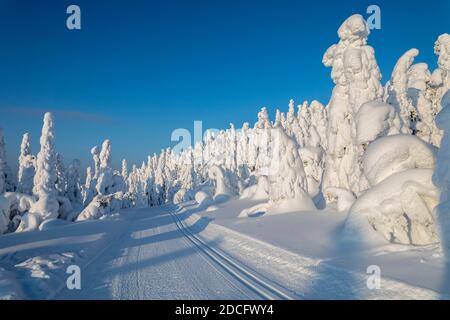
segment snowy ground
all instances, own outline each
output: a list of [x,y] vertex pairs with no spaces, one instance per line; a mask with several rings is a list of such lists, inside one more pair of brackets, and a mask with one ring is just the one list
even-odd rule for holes
[[[290,213],[249,218],[237,218],[241,210],[259,202],[234,199],[223,204],[201,209],[194,202],[179,206],[125,210],[120,214],[104,220],[80,222],[47,230],[5,235],[0,240],[0,298],[55,299],[302,299],[432,299],[447,298],[448,290],[440,288],[443,272],[441,255],[437,247],[390,246],[375,248],[349,248],[339,244],[338,235],[346,215],[330,211]],[[82,272],[82,290],[66,290],[66,267],[72,264],[80,265]],[[381,289],[368,290],[366,269],[371,264],[381,268]]]

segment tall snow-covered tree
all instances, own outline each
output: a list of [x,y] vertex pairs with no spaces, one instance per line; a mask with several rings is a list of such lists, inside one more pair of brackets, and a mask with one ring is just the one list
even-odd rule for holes
[[30,141],[30,134],[26,132],[23,136],[21,146],[19,159],[18,182],[18,192],[25,194],[31,195],[33,188],[33,182],[35,171],[35,157],[31,154]]
[[356,127],[354,117],[363,103],[381,99],[384,92],[380,83],[381,75],[375,57],[373,48],[367,45],[369,30],[367,24],[361,15],[353,15],[342,24],[338,31],[339,43],[332,45],[326,52],[323,58],[324,65],[332,68],[331,76],[335,84],[330,102],[328,106],[328,117],[329,121],[328,136],[328,145],[323,185],[323,189],[334,187],[345,189],[357,195],[366,188],[367,183],[363,181],[360,160],[363,147],[355,144]]
[[44,116],[44,122],[40,139],[40,151],[37,156],[36,165],[36,172],[34,178],[34,184],[33,193],[38,197],[38,201],[30,208],[30,213],[37,215],[43,220],[50,218],[54,218],[58,217],[59,204],[56,199],[57,194],[56,185],[57,178],[56,171],[56,154],[54,144],[55,135],[54,130],[53,115],[48,111]]

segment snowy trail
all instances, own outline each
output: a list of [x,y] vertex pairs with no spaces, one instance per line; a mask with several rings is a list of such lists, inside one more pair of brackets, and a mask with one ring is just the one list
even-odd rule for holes
[[175,214],[171,213],[177,226],[190,241],[237,280],[253,291],[263,299],[273,300],[280,299],[293,300],[299,297],[280,286],[265,278],[255,272],[237,261],[235,261],[219,249],[211,247],[200,238],[190,231],[190,228],[186,226],[182,220]]
[[[245,286],[242,282],[226,273],[220,266],[189,240],[173,219],[168,208],[163,209],[146,209],[134,210],[133,214],[120,232],[114,234],[114,239],[97,255],[82,268],[82,290],[69,290],[64,287],[51,298],[62,299],[254,299],[267,298],[254,291],[251,285]],[[204,244],[210,248],[216,247],[216,243],[211,242]]]

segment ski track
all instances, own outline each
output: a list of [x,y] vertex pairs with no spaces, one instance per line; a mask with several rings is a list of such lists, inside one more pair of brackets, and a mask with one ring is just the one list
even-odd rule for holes
[[[194,246],[178,228],[167,210],[142,209],[137,211],[119,236],[109,244],[108,249],[102,253],[82,271],[82,290],[68,290],[63,287],[53,298],[59,299],[259,299],[257,295],[215,266],[205,256],[200,250]],[[208,245],[215,246],[214,242]]]
[[[433,291],[409,285],[383,276],[380,290],[369,290],[366,284],[368,275],[337,267],[322,260],[305,257],[235,231],[201,217],[190,207],[168,205],[163,207],[124,210],[118,220],[92,221],[59,228],[53,233],[39,232],[34,235],[25,233],[7,238],[7,243],[0,250],[15,259],[13,265],[35,257],[51,257],[51,254],[67,252],[72,240],[79,247],[73,247],[75,260],[67,260],[81,267],[82,290],[67,290],[65,283],[65,264],[60,268],[59,273],[50,273],[51,281],[44,279],[19,279],[25,292],[17,297],[36,298],[47,290],[47,299],[431,299],[444,298]],[[58,248],[59,239],[64,239],[64,247]],[[6,257],[0,255],[0,263]],[[24,251],[15,252],[22,247]],[[38,281],[50,281],[45,284]]]

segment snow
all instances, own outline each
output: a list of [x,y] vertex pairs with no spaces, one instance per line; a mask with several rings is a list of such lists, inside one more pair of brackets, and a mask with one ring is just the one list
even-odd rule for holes
[[367,185],[362,175],[361,156],[364,147],[356,144],[356,116],[362,105],[368,101],[381,100],[383,92],[380,82],[381,74],[376,61],[373,48],[367,45],[367,39],[370,32],[366,22],[361,15],[353,15],[344,21],[338,31],[340,41],[328,48],[323,57],[323,65],[332,68],[331,76],[335,85],[328,107],[328,117],[329,121],[326,160],[323,185],[324,190],[330,187],[343,188],[357,195],[366,189]]
[[[278,109],[272,122],[267,106],[260,108],[253,128],[246,122],[240,128],[231,123],[228,129],[210,130],[192,146],[181,150],[166,148],[138,163],[129,163],[123,158],[120,168],[113,168],[112,142],[108,139],[91,149],[92,160],[83,175],[80,160],[65,161],[56,148],[53,114],[45,113],[38,155],[32,155],[30,134],[23,134],[16,181],[7,163],[4,136],[0,128],[0,235],[0,271],[0,298],[15,298],[267,298],[443,298],[449,290],[440,288],[449,270],[450,242],[449,237],[450,179],[449,175],[450,36],[443,33],[434,44],[438,68],[431,72],[427,63],[413,61],[420,55],[418,49],[410,49],[398,59],[388,83],[383,87],[374,49],[368,45],[369,28],[361,15],[352,15],[338,29],[338,41],[327,49],[321,62],[330,69],[334,87],[327,107],[317,101],[296,103],[290,98],[285,110]],[[61,288],[65,265],[75,261],[86,267],[88,288],[79,295]],[[372,292],[366,288],[367,266],[374,264],[383,266],[383,289]],[[160,276],[169,272],[171,277]]]
[[360,197],[356,201],[351,208],[347,219],[345,236],[348,241],[379,241],[373,230],[380,234],[389,242],[416,245],[425,245],[438,242],[435,220],[433,210],[439,201],[439,192],[432,182],[433,169],[411,169],[406,171],[393,174],[367,191]]
[[411,135],[402,135],[400,134],[381,138],[370,144],[365,153],[363,161],[364,173],[368,180],[371,186],[374,186],[393,174],[410,169],[419,168],[424,168],[433,169],[435,165],[436,148]]
[[362,105],[356,116],[356,130],[357,128],[356,139],[357,143],[361,145],[370,143],[381,137],[400,133],[400,120],[396,112],[394,107],[381,101],[371,101]]
[[[444,132],[442,142],[437,156],[436,169],[433,179],[434,184],[440,189],[440,202],[436,209],[435,213],[439,222],[439,230],[442,248],[447,260],[447,269],[450,269],[448,264],[450,263],[450,239],[449,235],[450,225],[450,221],[449,217],[450,211],[450,172],[449,168],[450,150],[450,90],[442,97],[442,109],[437,116],[436,120],[438,127],[445,131]],[[445,284],[450,285],[447,281]]]

